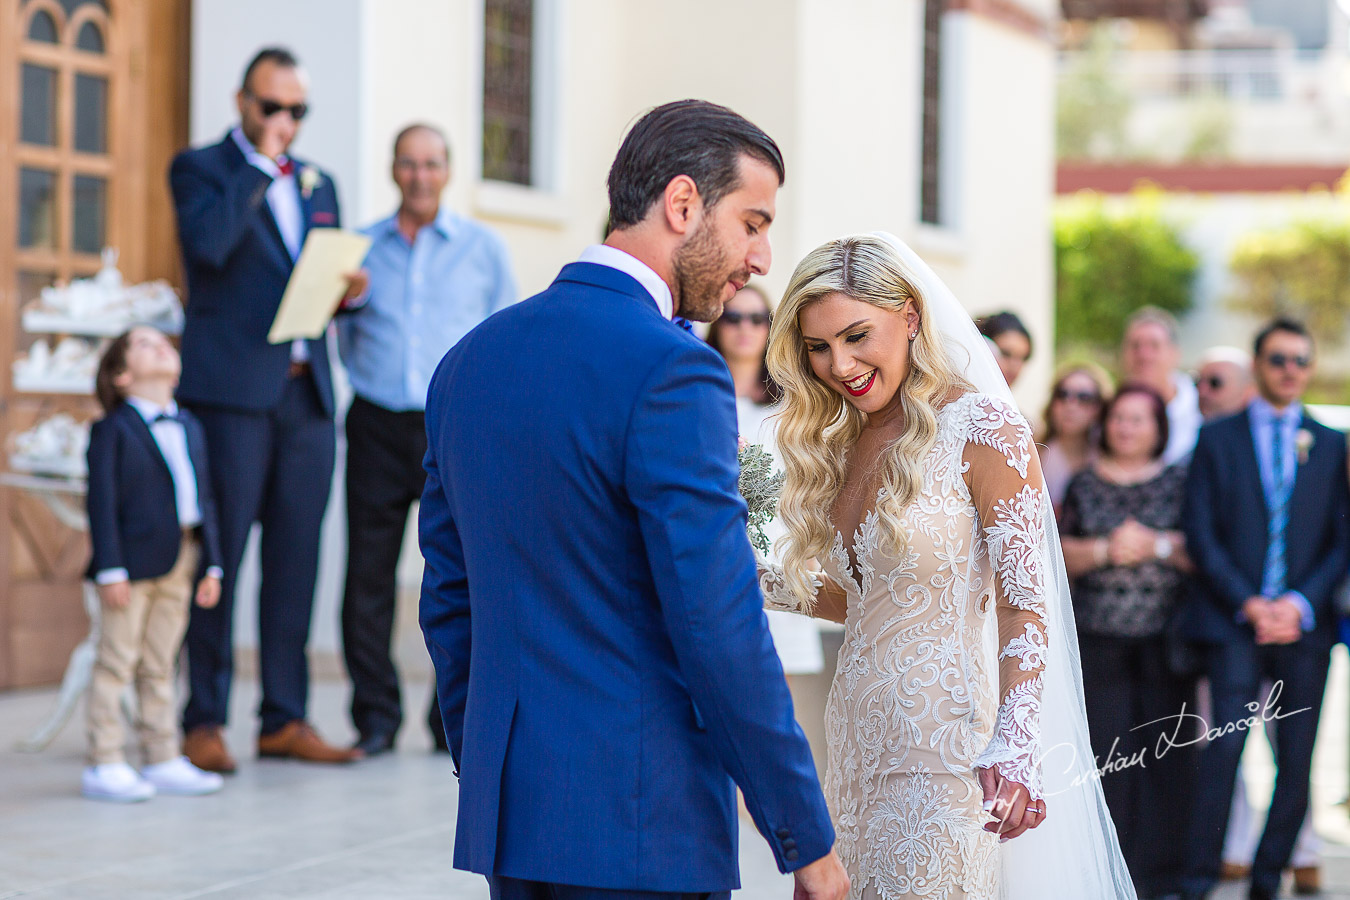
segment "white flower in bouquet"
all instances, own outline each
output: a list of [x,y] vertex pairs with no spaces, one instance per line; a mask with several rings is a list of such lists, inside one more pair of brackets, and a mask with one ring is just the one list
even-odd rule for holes
[[747,533],[751,544],[762,553],[768,554],[771,543],[763,529],[776,517],[777,502],[782,490],[785,474],[773,472],[773,456],[760,445],[747,443],[741,439],[738,450],[738,460],[740,467],[739,490],[748,507]]

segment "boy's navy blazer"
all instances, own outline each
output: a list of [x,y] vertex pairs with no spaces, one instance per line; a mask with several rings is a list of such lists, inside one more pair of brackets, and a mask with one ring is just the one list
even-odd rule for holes
[[[1188,552],[1197,567],[1191,599],[1183,613],[1184,631],[1194,639],[1208,644],[1252,639],[1252,627],[1237,620],[1245,600],[1261,593],[1268,542],[1268,514],[1248,410],[1201,427],[1188,475],[1183,520]],[[1299,463],[1289,504],[1286,548],[1287,588],[1304,594],[1315,615],[1315,630],[1303,639],[1328,647],[1336,640],[1337,626],[1333,595],[1350,565],[1350,494],[1347,487],[1347,446],[1344,434],[1322,425],[1305,413],[1300,426],[1313,437],[1305,460]]]
[[[172,474],[147,423],[135,408],[124,402],[92,425],[88,453],[89,472],[87,506],[93,554],[89,568],[89,578],[106,569],[125,568],[131,581],[160,577],[168,573],[176,563],[182,540]],[[196,418],[180,407],[191,463],[197,474],[198,499],[203,521],[198,530],[202,550],[197,577],[209,566],[222,566],[214,499],[208,474],[205,433]]]
[[782,870],[796,869],[830,852],[834,830],[769,634],[738,488],[734,391],[726,365],[713,349],[663,318],[649,294],[629,275],[601,265],[574,262],[545,292],[490,317],[448,352],[433,379],[427,403],[428,475],[418,522],[425,565],[420,618],[437,673],[437,694],[459,781],[456,867],[550,883],[654,891],[707,892],[738,888],[735,781]]
[[[220,143],[179,153],[170,167],[170,179],[187,279],[186,319],[182,342],[182,374],[177,395],[180,401],[252,411],[272,410],[279,404],[290,364],[290,342],[269,345],[267,337],[294,265],[265,197],[272,178],[251,164],[228,132]],[[338,200],[332,177],[322,172],[309,198],[301,197],[303,236],[313,227],[340,227]],[[325,410],[332,416],[334,404],[326,338],[306,341],[314,378]],[[293,157],[297,173],[314,165]]]

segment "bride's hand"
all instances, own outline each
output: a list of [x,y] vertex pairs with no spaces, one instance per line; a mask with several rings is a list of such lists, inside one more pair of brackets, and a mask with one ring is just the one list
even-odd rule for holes
[[1012,839],[1037,826],[1045,820],[1048,809],[1044,798],[1031,802],[1029,792],[1024,785],[1003,777],[996,767],[976,769],[984,797],[984,809],[996,819],[984,825],[984,830],[1000,835],[1001,840]]

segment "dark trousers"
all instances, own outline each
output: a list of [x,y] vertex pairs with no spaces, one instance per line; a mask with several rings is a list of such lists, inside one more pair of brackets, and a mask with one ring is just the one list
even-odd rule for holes
[[1176,744],[1191,740],[1198,733],[1193,719],[1186,721],[1187,728],[1177,735],[1178,715],[1195,712],[1194,680],[1173,675],[1166,665],[1166,650],[1162,635],[1149,638],[1120,638],[1085,634],[1079,637],[1085,698],[1092,750],[1099,770],[1103,770],[1101,786],[1115,826],[1123,855],[1141,897],[1160,895],[1177,890],[1184,871],[1186,825],[1197,761],[1194,747],[1171,747],[1161,736],[1175,737]]
[[[427,445],[423,412],[417,411],[393,412],[357,396],[346,417],[347,455],[346,470],[347,484],[348,562],[341,618],[345,660],[353,688],[351,718],[360,735],[396,734],[402,722],[399,676],[390,654],[396,602],[396,568],[412,504],[420,498],[425,482],[423,463]],[[428,719],[437,744],[445,742],[434,692]]]
[[593,888],[528,881],[502,876],[488,876],[491,900],[729,900],[731,892],[699,893],[659,892]]
[[[1269,815],[1252,864],[1252,886],[1275,894],[1308,809],[1313,749],[1327,676],[1330,650],[1301,641],[1296,644],[1258,647],[1249,639],[1208,647],[1207,669],[1211,684],[1213,711],[1209,726],[1218,730],[1231,723],[1256,721],[1248,728],[1228,728],[1230,732],[1208,743],[1200,754],[1201,766],[1187,843],[1190,857],[1185,886],[1194,893],[1210,890],[1218,881],[1233,789],[1248,730],[1263,727],[1260,719],[1282,715],[1276,726],[1275,754],[1277,774]],[[1260,693],[1260,685],[1265,678],[1272,682],[1271,696]]]
[[259,597],[259,659],[262,693],[260,712],[262,734],[273,733],[292,720],[305,719],[308,687],[307,646],[317,573],[321,525],[332,481],[336,439],[333,421],[323,410],[311,374],[289,379],[276,409],[261,413],[198,405],[191,406],[205,429],[218,514],[224,577],[220,602],[212,609],[193,607],[185,642],[188,652],[190,696],[182,718],[185,730],[200,725],[223,725],[227,721],[233,666],[232,622],[237,574],[253,522],[261,523],[261,581]]

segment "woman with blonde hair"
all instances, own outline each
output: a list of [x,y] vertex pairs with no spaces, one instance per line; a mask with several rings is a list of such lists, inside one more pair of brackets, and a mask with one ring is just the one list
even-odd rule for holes
[[1071,610],[1061,553],[1030,429],[1018,411],[983,337],[943,283],[901,242],[885,234],[831,240],[798,265],[773,322],[768,357],[770,372],[785,394],[777,441],[788,478],[779,508],[786,531],[781,567],[763,562],[760,576],[768,607],[803,611],[846,624],[846,634],[827,708],[828,759],[825,790],[838,826],[837,848],[851,877],[854,898],[1135,897],[1102,797],[1088,742]]
[[1073,362],[1060,367],[1053,382],[1049,401],[1044,414],[1044,430],[1040,438],[1040,456],[1045,482],[1058,520],[1069,481],[1095,460],[1099,431],[1099,421],[1103,407],[1111,398],[1113,391],[1112,379],[1100,366],[1090,362]]

